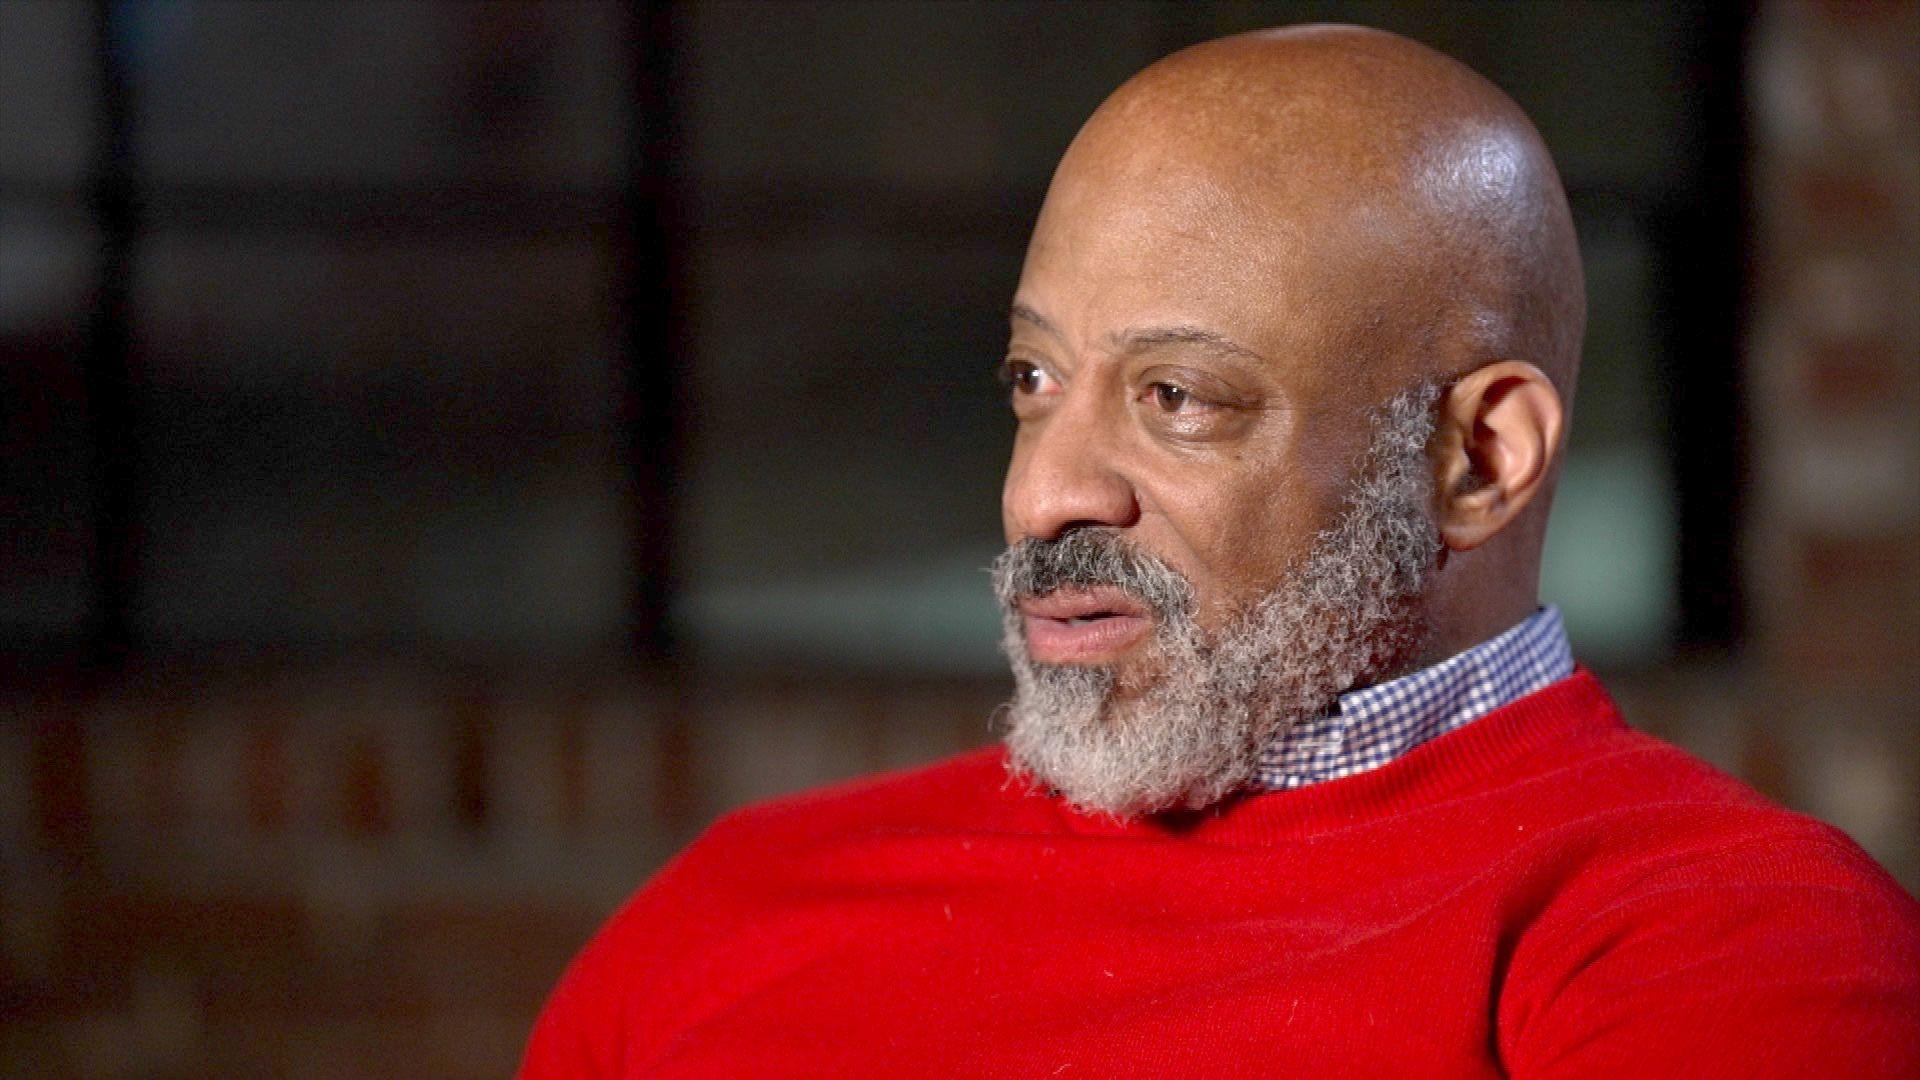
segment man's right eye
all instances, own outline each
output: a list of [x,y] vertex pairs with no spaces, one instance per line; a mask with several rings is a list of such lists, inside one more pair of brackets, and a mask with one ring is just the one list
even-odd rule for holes
[[1048,377],[1044,371],[1036,365],[1027,361],[1010,359],[1002,363],[999,370],[1001,381],[1017,395],[1031,395],[1042,392],[1045,388]]

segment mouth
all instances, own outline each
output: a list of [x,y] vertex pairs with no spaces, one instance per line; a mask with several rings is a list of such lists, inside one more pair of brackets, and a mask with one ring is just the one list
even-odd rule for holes
[[1022,618],[1027,651],[1035,662],[1053,664],[1098,665],[1111,663],[1138,645],[1151,631],[1154,620],[1146,607],[1124,591],[1109,586],[1086,589],[1064,589],[1038,597],[1023,598],[1015,605]]

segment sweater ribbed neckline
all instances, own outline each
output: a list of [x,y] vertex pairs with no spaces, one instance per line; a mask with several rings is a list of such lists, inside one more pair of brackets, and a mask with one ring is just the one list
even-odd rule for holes
[[[1127,821],[1074,811],[1062,799],[1009,785],[1008,796],[1021,800],[1045,800],[1051,819],[1064,831],[1081,835],[1238,845],[1301,837],[1359,826],[1430,806],[1507,771],[1510,766],[1549,747],[1602,737],[1625,727],[1612,700],[1591,672],[1582,667],[1573,675],[1424,744],[1374,770],[1297,789],[1250,793],[1202,811],[1165,813]],[[1004,750],[994,756],[1004,762]]]

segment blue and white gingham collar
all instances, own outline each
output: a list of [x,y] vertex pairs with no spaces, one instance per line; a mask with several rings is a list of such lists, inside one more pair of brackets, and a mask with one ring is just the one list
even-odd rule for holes
[[1353,690],[1340,696],[1332,712],[1296,724],[1264,751],[1254,786],[1266,790],[1291,789],[1362,773],[1384,765],[1416,747],[1573,673],[1574,663],[1559,612],[1550,604],[1501,634],[1434,665],[1384,683]]

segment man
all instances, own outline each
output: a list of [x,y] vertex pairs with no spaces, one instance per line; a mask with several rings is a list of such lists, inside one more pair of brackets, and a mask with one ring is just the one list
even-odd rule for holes
[[1509,99],[1458,64],[1408,41],[1358,28],[1312,27],[1239,36],[1187,49],[1138,74],[1102,106],[1068,149],[1044,203],[1014,300],[1006,376],[1019,425],[1002,504],[1009,549],[994,568],[1017,685],[1003,749],[751,809],[725,818],[635,897],[576,961],[535,1030],[524,1070],[534,1076],[832,1073],[1073,1075],[1226,1073],[1920,1075],[1920,909],[1849,841],[1624,725],[1592,675],[1574,668],[1554,612],[1536,608],[1538,561],[1584,323],[1581,273],[1565,198],[1541,140]]

